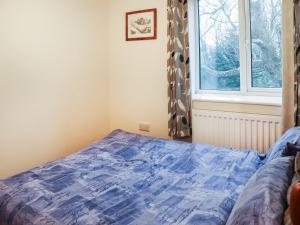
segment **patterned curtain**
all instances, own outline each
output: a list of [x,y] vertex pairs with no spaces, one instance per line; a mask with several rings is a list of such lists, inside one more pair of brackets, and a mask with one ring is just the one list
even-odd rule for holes
[[191,100],[190,79],[189,56],[188,18],[188,7],[187,0],[168,0],[168,53],[169,57],[168,62],[168,80],[169,84],[168,88],[169,102],[168,106],[169,116],[169,135],[174,138],[185,138],[190,137],[192,132],[191,125]]

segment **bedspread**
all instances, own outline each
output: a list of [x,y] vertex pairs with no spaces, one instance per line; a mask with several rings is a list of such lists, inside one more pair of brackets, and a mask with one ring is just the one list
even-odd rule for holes
[[252,150],[239,151],[200,144],[192,144],[147,137],[116,130],[100,142],[93,144],[77,153],[12,177],[0,182],[0,225],[69,225],[132,224],[140,225],[147,224],[186,224],[221,225],[225,224],[234,205],[245,184],[257,169],[264,164],[264,157]]

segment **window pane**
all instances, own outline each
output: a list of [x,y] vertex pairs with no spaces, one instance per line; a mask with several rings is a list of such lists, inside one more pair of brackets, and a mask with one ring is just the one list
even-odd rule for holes
[[252,87],[263,88],[281,88],[282,84],[282,76],[281,53],[281,4],[282,0],[250,0],[251,33],[251,45],[252,77]]
[[200,48],[200,89],[205,90],[215,90],[240,91],[240,62],[239,39],[239,15],[238,0],[199,0]]

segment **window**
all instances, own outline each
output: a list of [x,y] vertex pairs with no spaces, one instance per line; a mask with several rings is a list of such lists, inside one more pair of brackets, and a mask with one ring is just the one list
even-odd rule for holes
[[198,92],[215,92],[244,94],[253,93],[280,93],[282,82],[281,47],[281,0],[195,0],[195,28],[196,44],[199,48],[198,56],[195,63],[198,68],[197,73],[196,84]]
[[282,83],[281,62],[281,0],[251,0],[249,3],[250,14],[251,54],[251,86],[255,88],[281,88]]

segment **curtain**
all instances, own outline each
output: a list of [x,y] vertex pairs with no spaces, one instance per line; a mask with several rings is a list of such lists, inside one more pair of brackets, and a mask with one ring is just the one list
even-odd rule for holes
[[295,53],[294,48],[296,44],[297,35],[295,31],[295,20],[297,12],[297,3],[292,0],[282,0],[282,27],[283,25],[282,33],[283,45],[282,43],[283,71],[283,84],[282,88],[283,90],[282,97],[283,95],[282,114],[282,131],[284,132],[288,129],[296,125],[296,119],[298,100],[298,79],[297,72],[295,69]]
[[168,79],[168,90],[169,102],[168,104],[169,120],[168,124],[169,128],[169,135],[174,138],[185,138],[190,137],[192,132],[191,125],[191,101],[190,78],[189,51],[188,22],[188,5],[187,0],[168,0],[168,54],[169,56],[167,65]]
[[295,112],[295,119],[296,125],[300,126],[300,97],[299,93],[300,75],[300,4],[298,0],[294,0],[294,19],[295,31],[295,35],[294,39],[295,43],[294,47],[295,51],[294,50],[295,56],[294,54],[295,68],[294,88],[295,93],[294,102],[295,108],[294,106]]

